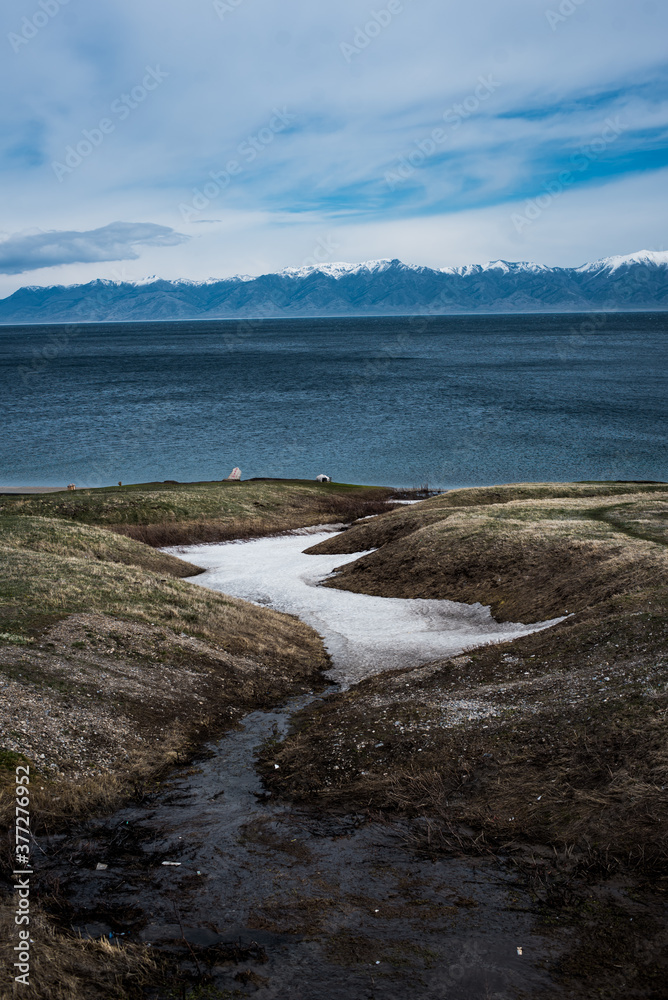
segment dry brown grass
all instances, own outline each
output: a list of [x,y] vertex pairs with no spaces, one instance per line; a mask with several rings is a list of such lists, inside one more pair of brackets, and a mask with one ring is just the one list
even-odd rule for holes
[[57,557],[77,558],[91,562],[115,563],[135,567],[159,574],[177,577],[193,576],[203,571],[199,567],[165,553],[157,552],[133,541],[117,536],[106,529],[52,518],[6,516],[0,519],[0,549],[41,553]]
[[[33,820],[51,827],[70,817],[115,806],[121,797],[162,772],[181,753],[187,753],[210,736],[234,725],[239,713],[272,704],[319,684],[328,660],[318,634],[297,619],[234,599],[176,578],[197,571],[196,567],[103,529],[44,518],[0,517],[0,730],[0,750],[24,755],[43,776],[33,801]],[[0,785],[14,778],[0,768]]]
[[29,609],[60,616],[94,610],[119,618],[166,626],[177,632],[185,631],[210,641],[231,653],[252,656],[285,664],[313,654],[315,633],[295,619],[189,583],[137,567],[52,554],[48,552],[6,548],[2,552],[2,573],[0,577],[0,600],[10,609],[16,609],[18,624],[23,616],[29,620]]
[[27,758],[35,775],[31,797],[32,821],[36,830],[54,829],[70,819],[116,808],[127,795],[140,794],[179,759],[185,759],[203,743],[235,725],[245,712],[270,706],[320,684],[320,670],[327,662],[317,636],[309,637],[307,647],[299,647],[299,637],[292,637],[294,655],[266,659],[232,653],[191,635],[183,636],[163,626],[153,626],[90,613],[68,616],[46,630],[29,646],[0,647],[0,671],[3,681],[0,700],[5,768],[0,759],[0,823],[9,822],[15,754]]
[[[313,548],[312,552],[326,554],[346,554],[383,546],[471,508],[481,508],[481,513],[488,513],[487,508],[497,505],[514,504],[521,501],[547,501],[556,506],[553,502],[562,499],[569,501],[564,507],[569,508],[572,501],[584,500],[586,509],[593,510],[599,507],[621,509],[630,502],[638,510],[641,503],[646,508],[657,509],[652,499],[657,496],[659,510],[668,491],[665,485],[611,484],[575,484],[515,484],[504,486],[452,490],[409,507],[401,506],[385,516],[365,524],[354,525],[343,533],[326,540]],[[526,504],[529,509],[539,509],[542,504]]]
[[[266,769],[266,781],[279,792],[329,808],[383,810],[428,817],[432,844],[463,850],[497,850],[503,845],[536,845],[559,854],[558,870],[579,865],[594,872],[618,870],[667,877],[668,757],[666,737],[668,644],[668,550],[662,540],[668,518],[668,490],[607,496],[604,489],[550,499],[537,487],[538,498],[517,499],[513,487],[501,503],[497,491],[483,491],[489,503],[452,508],[447,495],[352,528],[341,537],[379,550],[344,567],[332,583],[340,588],[395,597],[445,598],[491,605],[496,618],[535,622],[570,612],[571,616],[549,630],[443,662],[370,679],[304,712],[297,729],[278,749],[268,748],[265,765],[278,761],[281,770]],[[465,491],[469,502],[480,501],[482,491]]]
[[143,988],[155,983],[160,978],[157,967],[147,948],[139,946],[113,944],[104,938],[96,940],[85,940],[57,929],[45,914],[36,906],[31,907],[30,985],[13,983],[14,947],[18,942],[14,920],[15,905],[11,899],[0,900],[0,998],[7,1000],[23,997],[29,1000],[115,1000],[146,995]]
[[448,491],[444,494],[428,500],[422,505],[427,509],[434,508],[460,507],[500,504],[521,500],[600,498],[619,497],[629,494],[651,494],[665,492],[668,484],[664,483],[612,482],[535,483],[517,483],[486,487],[465,488]]
[[269,787],[299,800],[338,810],[384,810],[429,818],[431,847],[469,851],[538,845],[557,851],[563,867],[593,866],[606,857],[610,870],[638,872],[668,885],[668,803],[663,790],[668,782],[668,745],[666,741],[668,642],[668,592],[660,596],[646,594],[616,599],[549,630],[508,643],[476,650],[454,659],[368,679],[350,691],[332,696],[301,714],[295,732],[277,747],[266,747],[262,770]]

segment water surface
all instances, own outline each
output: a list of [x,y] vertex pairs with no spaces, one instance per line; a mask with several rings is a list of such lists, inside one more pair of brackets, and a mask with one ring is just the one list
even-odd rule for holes
[[0,485],[102,485],[170,479],[185,481],[223,478],[238,464],[245,476],[313,478],[322,471],[340,482],[451,487],[517,481],[604,479],[668,479],[668,318],[662,313],[610,315],[411,317],[147,323],[39,327],[0,327],[0,387],[4,431],[0,445]]

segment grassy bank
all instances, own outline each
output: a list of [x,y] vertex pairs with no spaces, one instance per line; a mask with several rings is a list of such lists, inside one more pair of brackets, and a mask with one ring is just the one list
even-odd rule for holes
[[343,484],[320,484],[298,480],[250,480],[245,482],[154,483],[30,496],[0,496],[0,515],[38,516],[64,519],[82,524],[101,526],[154,546],[224,541],[235,538],[256,537],[319,523],[351,522],[357,518],[384,511],[392,490]]
[[[668,581],[665,545],[667,487],[650,487],[638,493],[633,485],[622,495],[615,486],[604,486],[595,492],[586,486],[555,490],[557,497],[524,498],[522,493],[539,493],[538,487],[513,489],[522,498],[498,500],[498,488],[486,499],[483,491],[456,491],[356,527],[309,550],[315,553],[377,549],[342,569],[328,586],[387,597],[435,598],[490,605],[497,620],[535,622],[582,610],[611,596],[644,587],[650,581],[657,586]],[[462,506],[453,506],[461,494]]]
[[422,851],[486,854],[513,864],[534,889],[537,910],[558,935],[575,942],[554,972],[573,996],[657,997],[666,973],[662,917],[668,881],[668,728],[665,720],[668,709],[668,489],[658,486],[570,484],[455,492],[384,516],[316,546],[314,552],[378,550],[345,567],[329,585],[383,596],[434,597],[491,604],[497,619],[537,621],[569,612],[569,617],[554,628],[498,646],[480,648],[448,660],[374,677],[303,711],[288,739],[262,754],[264,780],[276,792],[321,809],[407,816],[415,821],[413,846]]
[[200,569],[122,534],[118,531],[176,528],[168,540],[180,539],[178,524],[206,525],[210,533],[231,534],[312,523],[322,517],[324,504],[348,506],[378,500],[378,495],[355,487],[323,488],[311,484],[263,482],[183,485],[164,484],[31,497],[5,497],[0,500],[0,664],[2,725],[6,780],[11,780],[14,754],[30,759],[45,778],[44,795],[36,788],[33,819],[48,822],[112,804],[135,783],[160,773],[184,749],[233,723],[238,714],[316,685],[327,659],[317,634],[296,620],[181,581]]

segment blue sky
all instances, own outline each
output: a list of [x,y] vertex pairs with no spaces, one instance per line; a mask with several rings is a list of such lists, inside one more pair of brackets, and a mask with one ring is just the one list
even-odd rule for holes
[[668,60],[668,4],[651,0],[465,0],[336,0],[177,0],[22,0],[2,7],[0,31],[2,86],[0,160],[3,211],[0,220],[0,295],[26,284],[70,283],[99,277],[138,279],[150,274],[197,279],[274,270],[313,262],[398,257],[408,262],[444,267],[501,258],[568,266],[616,253],[668,248]]

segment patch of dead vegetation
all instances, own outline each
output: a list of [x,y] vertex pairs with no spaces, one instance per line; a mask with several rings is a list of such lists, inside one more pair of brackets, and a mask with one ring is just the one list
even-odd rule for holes
[[287,509],[275,512],[267,511],[259,501],[252,514],[243,516],[211,517],[204,519],[183,521],[169,520],[147,524],[112,525],[113,531],[155,547],[225,542],[231,540],[247,539],[283,533],[300,528],[323,524],[351,523],[360,518],[386,513],[390,508],[386,498],[390,491],[370,490],[360,495],[353,494],[295,497]]
[[18,551],[28,550],[58,557],[79,558],[94,562],[114,563],[136,567],[160,574],[179,578],[193,576],[202,572],[201,568],[168,554],[155,551],[133,541],[116,535],[102,528],[42,517],[5,516],[0,519],[0,545],[2,549]]
[[[597,500],[610,498],[610,510],[622,507],[612,499],[628,495],[636,510],[641,502],[655,513],[657,509],[666,510],[661,501],[654,505],[651,499],[655,494],[664,501],[668,492],[665,484],[642,485],[629,483],[598,483],[586,484],[561,484],[521,484],[452,490],[408,507],[401,506],[366,524],[355,524],[345,532],[319,543],[310,550],[315,554],[345,554],[376,549],[410,535],[419,530],[445,520],[453,514],[473,508],[482,508],[482,513],[491,506],[531,501],[527,506],[528,510],[540,508],[542,500],[551,502],[562,498],[571,501],[584,500],[588,511],[606,510]],[[552,504],[553,508],[564,505]],[[572,508],[570,502],[565,509]]]
[[545,932],[557,934],[563,954],[552,971],[570,997],[660,997],[668,968],[662,919],[668,882],[668,551],[665,547],[668,491],[658,486],[646,491],[594,489],[546,496],[541,486],[529,499],[518,499],[516,490],[460,491],[382,516],[315,547],[313,552],[378,550],[344,567],[328,585],[386,596],[447,598],[491,605],[495,618],[527,622],[571,612],[569,617],[553,628],[500,645],[475,649],[452,659],[374,677],[305,709],[284,743],[266,747],[260,761],[266,785],[276,793],[321,810],[402,818],[413,827],[408,843],[421,853],[495,856],[512,866],[531,892]]
[[46,915],[33,905],[31,912],[30,983],[26,986],[13,983],[14,946],[17,940],[14,919],[15,905],[8,901],[0,901],[0,995],[7,998],[18,996],[31,1000],[115,1000],[121,997],[145,997],[145,989],[161,979],[155,962],[146,948],[132,945],[118,946],[103,938],[96,940],[83,940],[72,934],[66,934],[56,928]]
[[275,748],[267,747],[261,764],[268,787],[300,800],[345,810],[394,809],[404,814],[433,816],[445,831],[463,824],[497,845],[509,841],[538,842],[559,849],[594,846],[615,856],[622,867],[662,868],[668,857],[666,837],[668,766],[665,721],[668,705],[668,594],[619,598],[548,630],[498,646],[481,648],[453,659],[370,678],[347,692],[331,696],[300,714],[295,732]]
[[[197,567],[101,528],[38,517],[0,516],[0,729],[3,734],[0,750],[27,758],[42,776],[33,801],[33,822],[53,826],[64,819],[117,804],[120,797],[159,774],[181,753],[188,753],[210,735],[225,731],[241,713],[272,704],[317,685],[329,661],[317,633],[296,619],[191,584],[177,578],[200,571]],[[10,768],[0,774],[0,786],[14,779]]]
[[0,525],[8,517],[37,517],[102,527],[155,547],[257,537],[320,523],[351,522],[358,518],[387,511],[386,500],[393,494],[389,488],[317,483],[297,480],[250,480],[242,482],[155,483],[31,496],[0,496]]

